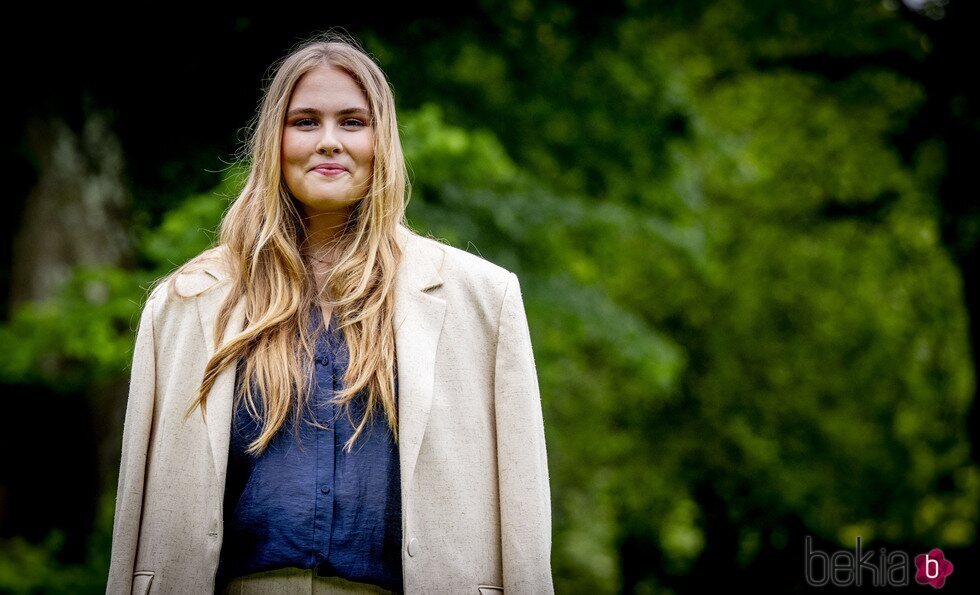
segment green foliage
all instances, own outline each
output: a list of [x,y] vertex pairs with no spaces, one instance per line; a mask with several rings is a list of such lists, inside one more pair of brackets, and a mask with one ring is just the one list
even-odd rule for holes
[[462,184],[474,188],[497,187],[514,181],[519,172],[492,132],[482,129],[472,131],[448,126],[443,122],[442,109],[437,104],[427,103],[417,110],[403,112],[399,115],[400,133],[404,150],[414,184],[421,188],[437,188],[448,183]]
[[[929,46],[920,33],[881,4],[831,0],[798,4],[719,0],[671,5],[634,3],[596,37],[582,42],[582,15],[534,2],[493,3],[494,44],[455,39],[426,47],[430,70],[417,91],[407,79],[399,87],[429,99],[428,81],[438,80],[449,122],[491,127],[534,183],[502,192],[452,184],[413,211],[444,239],[471,247],[522,274],[542,382],[555,492],[556,581],[568,591],[616,592],[629,586],[619,567],[630,543],[652,544],[658,555],[634,588],[660,591],[666,578],[688,572],[714,531],[737,530],[741,541],[730,555],[746,568],[763,549],[795,550],[779,523],[798,517],[809,531],[847,546],[859,532],[865,539],[958,547],[976,540],[980,473],[970,458],[964,419],[975,389],[960,276],[940,242],[935,191],[943,172],[941,140],[926,143],[908,160],[893,143],[925,99],[925,89],[909,76]],[[696,490],[707,484],[724,505],[728,528],[710,525]],[[646,365],[634,369],[616,364],[632,347]],[[592,342],[585,330],[592,321],[611,341]],[[403,71],[399,51],[387,53],[392,72]],[[620,332],[625,320],[637,320],[639,336]]]
[[222,214],[229,204],[238,194],[242,186],[242,181],[247,174],[242,164],[235,164],[226,172],[220,185],[210,192],[191,196],[183,200],[177,208],[167,212],[159,227],[148,233],[141,243],[142,252],[148,260],[164,270],[176,268],[204,250],[214,245],[217,239],[217,224]]
[[130,271],[107,267],[79,267],[58,294],[48,302],[22,304],[7,323],[0,326],[0,344],[9,355],[0,362],[0,380],[9,383],[36,383],[67,391],[76,391],[86,386],[118,379],[128,368],[137,321],[149,287],[153,282],[212,244],[217,222],[227,204],[226,200],[237,193],[238,181],[244,174],[240,165],[228,169],[222,184],[210,193],[189,197],[167,214],[158,228],[141,234],[139,250],[149,267]]
[[[938,224],[924,181],[905,165],[888,142],[922,100],[924,90],[895,72],[869,68],[837,81],[784,69],[761,72],[748,70],[710,85],[700,83],[676,86],[689,112],[693,135],[677,145],[678,168],[699,179],[712,262],[707,274],[713,319],[697,341],[684,341],[695,350],[706,371],[687,380],[686,390],[699,412],[698,429],[710,428],[717,441],[700,444],[700,458],[721,486],[731,486],[725,497],[745,499],[744,509],[732,508],[733,522],[747,526],[760,508],[799,516],[813,532],[848,543],[857,525],[866,539],[936,542],[959,547],[975,539],[979,471],[970,464],[966,436],[950,437],[949,419],[964,419],[974,390],[962,291],[956,271],[939,240]],[[940,494],[934,488],[947,477],[956,488]],[[689,59],[676,56],[675,67],[682,70]],[[695,69],[703,68],[704,60],[691,57]]]
[[65,390],[77,390],[89,384],[105,382],[123,375],[131,347],[135,322],[131,322],[139,302],[139,285],[146,277],[110,268],[79,268],[57,298],[48,302],[23,304],[8,323],[0,326],[0,344],[7,346],[4,351],[7,355],[0,363],[0,377],[5,383],[42,384]]
[[105,494],[100,501],[100,510],[95,529],[88,542],[88,555],[85,562],[80,564],[64,564],[60,558],[65,539],[64,531],[56,529],[51,531],[41,543],[31,543],[19,536],[0,541],[0,592],[21,595],[40,593],[55,595],[95,595],[105,593],[114,505],[114,494]]

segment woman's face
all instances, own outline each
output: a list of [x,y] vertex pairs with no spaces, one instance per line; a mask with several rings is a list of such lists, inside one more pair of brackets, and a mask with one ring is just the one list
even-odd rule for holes
[[365,196],[370,187],[374,152],[374,131],[371,122],[368,100],[353,78],[334,66],[321,66],[304,74],[297,83],[291,96],[283,129],[281,164],[286,184],[309,216],[348,213],[356,202]]

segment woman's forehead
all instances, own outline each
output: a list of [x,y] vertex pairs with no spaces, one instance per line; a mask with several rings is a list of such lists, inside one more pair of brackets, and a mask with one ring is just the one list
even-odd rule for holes
[[293,90],[290,100],[289,110],[297,108],[308,108],[312,110],[318,110],[321,114],[337,113],[343,110],[356,109],[369,110],[369,104],[368,99],[358,83],[345,71],[332,67],[319,67],[302,75]]

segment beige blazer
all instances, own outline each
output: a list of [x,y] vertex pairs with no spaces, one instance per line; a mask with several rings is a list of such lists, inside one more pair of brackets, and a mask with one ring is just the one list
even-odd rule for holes
[[[550,488],[539,387],[519,281],[514,273],[472,254],[418,235],[399,225],[398,240],[405,254],[396,276],[395,318],[403,533],[402,561],[405,593],[552,593]],[[198,410],[185,421],[181,418],[201,382],[205,365],[214,351],[213,334],[217,311],[231,284],[214,248],[201,255],[202,269],[178,276],[176,289],[189,300],[174,298],[158,287],[144,305],[137,333],[124,426],[107,593],[212,593],[223,537],[223,501],[236,369],[230,365],[219,376],[209,396],[206,417]],[[244,327],[244,302],[239,301],[224,336],[229,337]]]

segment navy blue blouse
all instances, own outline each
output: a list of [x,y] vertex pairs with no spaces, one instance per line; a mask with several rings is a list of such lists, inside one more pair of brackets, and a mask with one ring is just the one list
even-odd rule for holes
[[[304,412],[297,446],[292,417],[288,418],[265,452],[257,458],[244,452],[246,447],[259,434],[260,424],[252,419],[241,400],[233,418],[225,496],[225,530],[215,589],[219,593],[234,577],[286,567],[316,568],[317,574],[374,584],[396,592],[402,591],[400,466],[397,449],[380,405],[348,454],[343,446],[355,431],[342,407],[328,402],[342,387],[349,356],[346,343],[332,316],[327,333],[320,333],[316,343],[315,390],[309,404],[318,423],[331,429],[320,429],[308,424],[310,412]],[[363,390],[351,404],[351,416],[358,425],[365,411]],[[244,365],[240,361],[235,395],[242,380]],[[314,307],[313,324],[318,326],[323,315]]]

